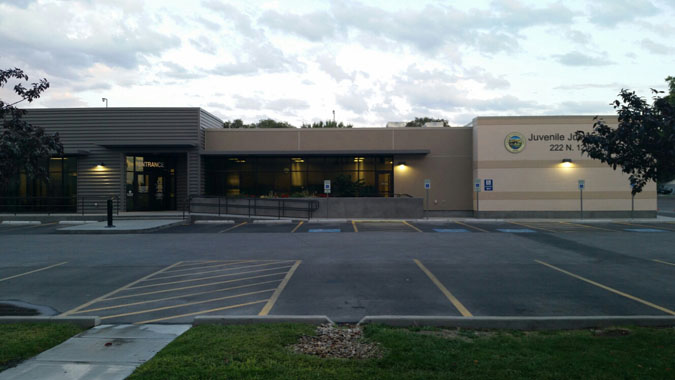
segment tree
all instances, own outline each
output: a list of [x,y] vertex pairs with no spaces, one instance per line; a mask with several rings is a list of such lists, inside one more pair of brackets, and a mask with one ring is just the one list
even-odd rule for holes
[[10,80],[16,80],[20,82],[14,86],[13,90],[20,99],[12,103],[7,103],[0,99],[0,118],[3,128],[0,132],[0,187],[4,187],[12,178],[17,178],[22,170],[26,173],[27,177],[49,182],[49,174],[48,167],[44,164],[52,155],[63,155],[63,148],[58,133],[51,135],[46,134],[43,128],[31,124],[22,119],[26,111],[14,106],[24,101],[31,102],[39,97],[49,86],[48,81],[44,78],[26,88],[21,81],[28,81],[29,77],[19,68],[0,70],[0,88],[4,86]]
[[406,123],[405,127],[423,127],[426,123],[431,122],[442,122],[444,127],[449,127],[447,120],[443,119],[435,119],[427,117],[423,117],[421,118],[416,118],[412,121]]
[[282,122],[271,119],[266,119],[260,120],[256,123],[248,124],[243,123],[242,119],[235,119],[233,122],[225,121],[223,124],[223,128],[229,129],[232,128],[294,128],[296,127],[286,122]]
[[350,124],[345,124],[342,122],[338,122],[330,120],[327,121],[323,121],[315,122],[311,124],[304,124],[300,127],[303,128],[351,128],[354,126]]
[[576,135],[582,146],[582,152],[611,166],[615,171],[617,167],[629,175],[630,182],[633,186],[632,192],[633,196],[641,191],[648,181],[655,181],[661,184],[675,179],[675,78],[667,77],[670,88],[669,96],[658,96],[664,92],[653,90],[653,101],[651,105],[644,99],[638,96],[635,92],[623,88],[619,94],[619,99],[610,104],[618,111],[618,128],[610,128],[602,118],[594,118],[593,132],[576,131]]

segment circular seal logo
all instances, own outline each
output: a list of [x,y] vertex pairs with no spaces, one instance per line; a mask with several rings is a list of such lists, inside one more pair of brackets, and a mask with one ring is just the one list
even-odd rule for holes
[[525,139],[523,135],[517,132],[512,132],[507,135],[505,139],[505,146],[508,151],[512,153],[518,153],[523,150],[526,144]]

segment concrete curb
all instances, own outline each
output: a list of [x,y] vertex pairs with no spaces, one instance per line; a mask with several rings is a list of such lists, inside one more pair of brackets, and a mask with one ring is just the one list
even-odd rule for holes
[[21,323],[71,323],[84,328],[89,328],[97,326],[101,324],[100,318],[95,316],[82,316],[70,317],[48,316],[2,316],[0,319],[0,324]]
[[58,224],[63,225],[75,225],[82,224],[95,223],[98,221],[92,220],[61,220],[63,221],[59,221]]
[[562,330],[595,328],[627,325],[649,327],[670,327],[675,326],[675,317],[671,316],[576,316],[554,317],[454,317],[432,316],[366,316],[359,321],[358,325],[371,324],[380,324],[398,327],[420,326],[443,327],[457,327],[473,329],[500,329],[523,330]]
[[211,316],[195,316],[193,323],[194,326],[201,325],[217,324],[222,325],[240,325],[266,323],[299,323],[315,325],[326,324],[324,323],[335,324],[332,320],[326,316],[322,315],[274,315],[263,316],[253,315],[231,316],[220,316],[215,315]]
[[2,221],[1,224],[10,225],[38,225],[42,223],[39,221],[32,221],[18,220],[15,220],[11,221]]
[[293,220],[287,219],[279,219],[271,220],[261,219],[257,219],[252,221],[253,224],[290,224],[294,222]]
[[181,220],[176,222],[163,225],[155,227],[148,228],[130,229],[125,229],[119,230],[114,228],[110,228],[94,230],[70,230],[58,229],[56,232],[59,234],[136,234],[153,232],[164,229],[176,226],[183,225],[187,224],[187,220]]
[[203,220],[199,219],[194,221],[193,224],[233,224],[235,223],[234,220]]

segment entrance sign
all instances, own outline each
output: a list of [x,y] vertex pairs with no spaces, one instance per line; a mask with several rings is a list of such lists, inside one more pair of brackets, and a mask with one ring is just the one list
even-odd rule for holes
[[427,190],[429,190],[431,185],[430,179],[425,179],[424,182],[424,188]]
[[481,180],[480,178],[476,178],[474,184],[474,191],[476,192],[480,192],[481,190]]
[[491,179],[485,179],[484,182],[484,190],[487,191],[493,191],[493,180]]
[[330,194],[331,192],[331,181],[329,180],[324,180],[324,193],[326,194]]

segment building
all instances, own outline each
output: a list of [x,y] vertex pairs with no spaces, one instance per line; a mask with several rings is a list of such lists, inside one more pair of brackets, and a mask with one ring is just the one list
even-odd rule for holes
[[[394,199],[417,198],[426,215],[477,215],[483,217],[521,217],[578,216],[582,206],[587,216],[628,216],[631,209],[630,187],[626,176],[601,163],[582,156],[573,135],[576,130],[591,130],[593,122],[590,116],[510,117],[479,117],[466,127],[440,128],[265,129],[223,129],[221,120],[199,108],[84,108],[80,109],[30,109],[26,116],[27,120],[52,132],[59,132],[65,148],[65,157],[49,160],[52,179],[48,185],[33,183],[22,176],[2,195],[17,197],[55,197],[71,211],[102,206],[104,198],[115,197],[121,210],[134,211],[180,210],[190,196],[255,197],[259,198],[324,197],[324,180],[332,182],[331,196],[355,196]],[[656,186],[651,184],[634,199],[635,216],[652,216],[656,215]],[[616,123],[616,116],[606,116],[605,121]]]

